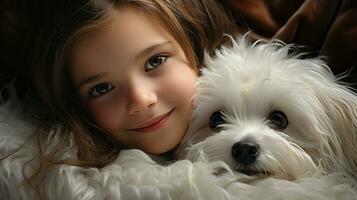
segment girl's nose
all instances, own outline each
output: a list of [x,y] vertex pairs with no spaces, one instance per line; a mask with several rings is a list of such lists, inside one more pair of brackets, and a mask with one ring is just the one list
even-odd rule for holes
[[149,88],[144,86],[140,86],[142,87],[137,87],[130,92],[130,97],[128,100],[128,113],[131,114],[137,114],[148,110],[154,106],[157,102],[157,96],[155,92]]

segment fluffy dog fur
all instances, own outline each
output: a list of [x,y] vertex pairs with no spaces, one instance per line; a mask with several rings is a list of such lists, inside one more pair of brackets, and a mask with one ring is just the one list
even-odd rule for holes
[[197,93],[194,100],[196,106],[193,116],[193,120],[189,132],[184,139],[182,147],[191,146],[185,154],[190,160],[195,160],[197,156],[203,153],[211,160],[222,160],[234,170],[255,176],[271,176],[291,180],[295,180],[302,177],[311,177],[317,174],[324,175],[337,172],[352,179],[352,185],[356,184],[357,176],[357,95],[346,86],[339,83],[338,78],[334,77],[327,65],[320,58],[302,59],[303,54],[291,54],[295,47],[291,45],[286,45],[278,41],[267,43],[259,41],[250,45],[244,38],[232,39],[232,46],[224,46],[212,57],[206,56],[205,66],[202,70],[202,75],[199,79]]
[[[217,55],[217,60],[208,58],[207,65],[212,67],[204,71],[199,83],[199,92],[195,102],[201,103],[196,108],[194,121],[191,131],[197,131],[197,136],[186,141],[203,141],[191,147],[189,156],[200,155],[198,149],[202,148],[210,160],[223,160],[227,162],[217,161],[208,162],[204,156],[195,156],[196,161],[181,160],[167,166],[158,165],[146,154],[138,150],[123,150],[115,161],[102,169],[60,165],[52,170],[42,178],[38,186],[44,196],[52,200],[111,200],[129,199],[172,200],[176,199],[189,200],[205,199],[220,200],[245,199],[290,200],[312,199],[317,200],[356,199],[357,193],[348,181],[350,176],[355,178],[355,150],[353,144],[355,140],[352,132],[355,128],[355,98],[351,92],[333,82],[331,75],[318,60],[304,61],[300,67],[300,61],[292,62],[295,58],[286,58],[286,48],[276,51],[273,46],[267,45],[252,47],[240,40],[233,49],[224,48]],[[17,101],[13,90],[9,101],[0,100],[0,157],[11,154],[0,162],[0,200],[38,199],[33,190],[26,185],[21,185],[24,179],[22,171],[24,165],[38,153],[37,141],[28,138],[35,127],[21,109],[21,103]],[[229,158],[230,152],[228,145],[249,135],[261,144],[261,155],[267,157],[254,168],[261,170],[265,169],[275,176],[283,178],[270,177],[257,179],[230,169],[236,169],[235,163]],[[281,133],[269,128],[263,114],[274,109],[284,110],[289,118],[289,128]],[[210,114],[218,109],[224,112],[225,119],[229,124],[222,125],[223,130],[215,133],[204,127],[208,121]],[[72,142],[57,155],[61,158],[76,158],[76,149]],[[61,125],[54,125],[49,132],[47,142],[56,143],[61,135]],[[24,172],[29,175],[38,165],[36,158],[26,166]],[[306,172],[315,171],[323,168],[327,173],[301,177]],[[231,71],[223,65],[231,65]],[[289,162],[294,162],[300,169]],[[306,66],[304,62],[314,66]],[[214,69],[215,63],[220,65]],[[24,144],[20,150],[14,151]],[[310,72],[315,75],[307,76]]]

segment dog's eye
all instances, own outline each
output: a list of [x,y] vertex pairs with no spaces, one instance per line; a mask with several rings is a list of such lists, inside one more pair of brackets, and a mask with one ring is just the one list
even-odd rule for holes
[[269,119],[271,123],[272,126],[277,129],[281,130],[285,129],[288,125],[288,121],[287,117],[283,112],[279,111],[274,111],[269,115]]
[[223,118],[223,113],[222,115],[221,111],[217,111],[213,113],[210,117],[209,125],[211,129],[216,130],[220,129],[219,128],[219,125],[224,124],[222,123],[226,123],[225,122]]

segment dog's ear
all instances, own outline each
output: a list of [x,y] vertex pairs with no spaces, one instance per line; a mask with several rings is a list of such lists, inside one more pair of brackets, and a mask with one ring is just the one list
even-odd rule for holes
[[325,133],[330,138],[328,142],[334,155],[333,163],[334,167],[342,167],[353,177],[357,180],[357,94],[344,85],[338,83],[337,81],[328,80],[324,83],[318,84],[314,90],[314,92],[323,107],[324,111],[320,113],[321,120],[323,120],[325,124],[321,126],[329,127],[333,133]]

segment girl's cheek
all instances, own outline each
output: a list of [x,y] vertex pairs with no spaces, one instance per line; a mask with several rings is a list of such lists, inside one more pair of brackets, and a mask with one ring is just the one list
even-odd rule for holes
[[121,106],[117,104],[110,103],[106,103],[102,102],[104,103],[92,103],[89,107],[94,123],[101,128],[102,128],[109,132],[114,132],[120,127],[123,122],[123,114]]
[[186,69],[173,72],[168,76],[166,77],[166,81],[161,85],[165,86],[168,93],[172,95],[174,97],[189,100],[192,98],[196,91],[196,87],[195,87],[197,79],[197,77],[194,71],[192,70],[187,66],[181,66],[186,68]]

